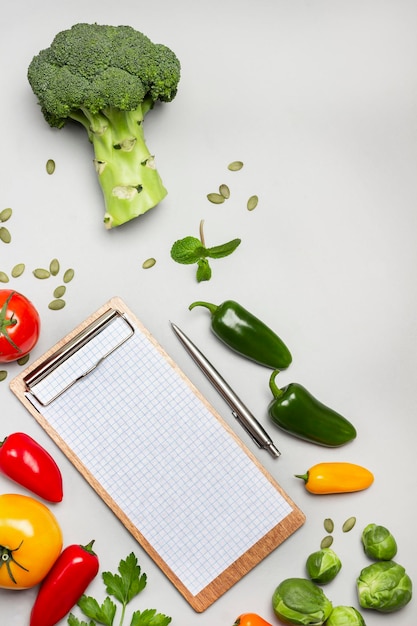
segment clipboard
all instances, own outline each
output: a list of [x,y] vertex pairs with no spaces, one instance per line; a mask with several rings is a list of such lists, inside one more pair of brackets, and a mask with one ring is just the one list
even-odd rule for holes
[[300,527],[305,521],[304,514],[203,396],[151,334],[120,298],[114,297],[10,382],[10,387],[13,392],[197,613],[205,610]]

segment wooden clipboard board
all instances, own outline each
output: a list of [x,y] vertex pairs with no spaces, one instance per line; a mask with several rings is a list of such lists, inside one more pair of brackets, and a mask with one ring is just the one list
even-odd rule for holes
[[[304,514],[252,454],[120,298],[113,298],[11,381],[10,388],[33,416],[194,609],[201,613],[252,569],[304,523]],[[126,456],[111,465],[112,446],[117,446]],[[92,450],[90,428],[98,447]],[[237,509],[247,511],[243,519],[235,513]]]

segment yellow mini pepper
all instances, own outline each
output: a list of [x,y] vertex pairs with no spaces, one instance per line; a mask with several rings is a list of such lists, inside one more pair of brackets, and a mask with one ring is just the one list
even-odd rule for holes
[[369,487],[374,482],[374,476],[369,470],[359,465],[345,462],[326,462],[313,465],[304,475],[296,475],[296,477],[304,480],[307,491],[314,494],[329,494],[353,492],[363,490]]

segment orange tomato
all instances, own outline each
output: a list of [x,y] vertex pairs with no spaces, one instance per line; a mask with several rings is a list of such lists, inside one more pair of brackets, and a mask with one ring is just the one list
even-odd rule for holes
[[63,543],[62,534],[60,527],[55,517],[48,507],[39,501],[29,496],[17,494],[2,494],[0,498],[0,587],[17,590],[33,587],[44,579],[61,552]]
[[258,615],[253,613],[246,613],[239,616],[236,620],[233,626],[273,626],[268,622],[267,622],[262,618]]

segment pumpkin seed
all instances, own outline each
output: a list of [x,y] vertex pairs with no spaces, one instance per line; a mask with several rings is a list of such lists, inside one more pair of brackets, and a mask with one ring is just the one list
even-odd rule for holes
[[5,272],[1,271],[0,272],[0,282],[4,283],[8,283],[9,282],[9,278],[7,274]]
[[8,374],[6,370],[0,370],[0,382],[5,380],[7,378],[7,374]]
[[0,240],[7,244],[11,242],[11,235],[8,229],[4,227],[1,227],[0,230]]
[[59,298],[53,300],[49,303],[48,308],[52,310],[59,310],[65,307],[66,303],[63,299]]
[[50,277],[50,271],[46,269],[42,268],[38,268],[33,271],[33,275],[37,278],[40,279],[46,279]]
[[30,356],[30,354],[28,354],[23,357],[19,358],[17,361],[18,365],[22,366],[26,364],[29,360]]
[[5,222],[11,217],[12,213],[12,209],[10,208],[4,208],[0,213],[0,222]]
[[328,518],[327,517],[324,521],[323,526],[324,524],[324,529],[325,529],[327,533],[332,533],[334,529],[334,523],[332,519]]
[[257,195],[254,195],[250,196],[247,202],[247,209],[250,211],[254,210],[257,207],[258,203],[258,197]]
[[148,258],[143,262],[142,267],[143,269],[147,269],[152,267],[156,264],[156,260],[153,258]]
[[66,291],[66,287],[63,285],[59,285],[61,286],[56,287],[53,293],[55,299],[56,298],[62,298]]
[[229,187],[225,184],[221,184],[219,188],[219,191],[222,196],[226,199],[229,199],[230,197],[230,191]]
[[49,175],[53,174],[55,170],[55,161],[52,159],[48,159],[46,163],[46,170]]
[[241,161],[234,161],[230,163],[229,162],[228,169],[231,171],[237,171],[243,168],[243,162]]
[[356,517],[352,516],[353,517],[349,517],[344,523],[342,527],[342,531],[344,532],[348,532],[351,530],[352,530],[356,523]]
[[333,537],[329,535],[326,535],[322,540],[320,546],[321,549],[327,548],[331,546],[333,542]]
[[55,276],[59,273],[60,267],[59,261],[55,258],[50,262],[50,264],[49,268],[51,275]]
[[213,192],[206,195],[209,201],[215,204],[220,204],[224,202],[225,198],[222,194]]
[[12,268],[11,273],[12,277],[15,278],[16,278],[22,275],[25,269],[25,264],[23,263],[19,263]]
[[73,279],[74,275],[74,270],[72,269],[67,269],[64,274],[63,278],[63,282],[66,283],[68,283]]

